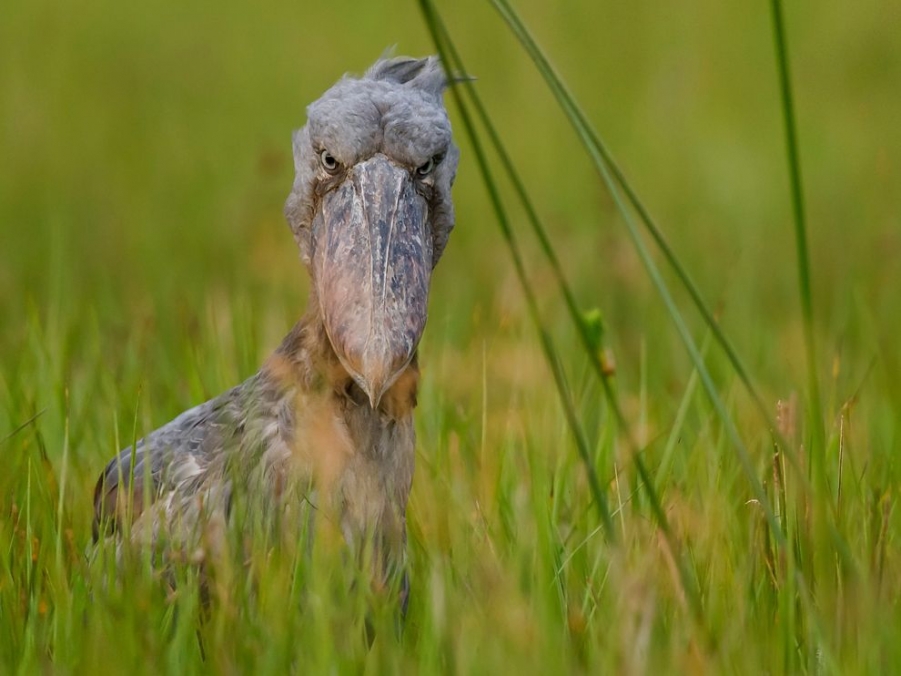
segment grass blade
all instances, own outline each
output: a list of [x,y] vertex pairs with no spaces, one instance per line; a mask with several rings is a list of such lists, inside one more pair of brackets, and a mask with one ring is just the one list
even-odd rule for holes
[[[514,165],[471,80],[464,79],[458,84],[465,89],[480,122],[486,131],[488,138],[502,165],[526,214],[527,220],[549,264],[556,283],[563,297],[567,311],[576,329],[592,369],[602,385],[620,429],[633,453],[640,450],[632,435],[629,423],[623,413],[608,373],[601,361],[596,340],[591,334],[545,228],[519,174]],[[463,74],[468,72],[440,17],[432,10],[436,28],[440,33],[449,58],[444,61]]]
[[[693,303],[707,325],[752,399],[760,415],[777,444],[784,449],[787,459],[798,472],[804,491],[810,490],[794,451],[781,436],[770,409],[757,389],[737,353],[702,296],[699,289],[686,269],[680,263],[663,232],[628,181],[612,154],[587,120],[571,94],[541,51],[537,50],[532,56],[561,105],[570,114],[581,120],[582,129],[577,129],[577,133],[592,144],[600,157],[605,163],[655,244],[688,293]],[[517,34],[520,39],[532,39],[527,33],[521,37]],[[496,8],[501,11],[497,2],[493,2]]]
[[[601,487],[591,456],[587,439],[576,414],[562,366],[552,339],[542,321],[538,310],[537,301],[520,252],[518,243],[511,227],[485,153],[468,109],[457,88],[451,88],[452,94],[460,111],[464,126],[473,148],[495,214],[514,264],[515,271],[525,296],[529,313],[539,335],[541,347],[552,373],[568,424],[575,439],[578,451],[587,475],[591,494],[608,539],[614,541],[616,536],[605,493]],[[428,0],[421,0],[420,5],[444,65],[449,63],[444,37],[439,29],[435,12]]]
[[[567,308],[595,373],[602,383],[605,393],[630,447],[631,455],[652,506],[655,518],[668,547],[673,554],[681,585],[694,617],[706,638],[708,634],[702,622],[703,615],[700,596],[665,514],[653,483],[640,458],[640,450],[635,443],[609,377],[601,363],[597,349],[576,303],[549,238],[517,172],[476,92],[468,80],[464,79],[462,84],[470,98],[483,125],[526,212],[528,221],[552,269],[557,283],[565,299]],[[453,94],[476,152],[480,167],[492,198],[499,224],[510,249],[519,278],[527,297],[531,316],[542,338],[552,348],[549,335],[542,324],[512,230],[507,220],[468,111],[456,86]],[[429,1],[422,0],[421,6],[438,51],[446,68],[454,67],[462,73],[467,72],[442,21]],[[554,349],[544,349],[558,385],[558,389],[577,441],[581,458],[590,478],[595,472],[585,440],[565,387],[562,368]],[[602,520],[609,539],[615,539],[608,506],[604,501],[603,508],[605,515]]]
[[809,418],[811,426],[812,440],[810,458],[810,473],[824,483],[825,472],[821,455],[824,451],[824,433],[822,419],[821,399],[817,371],[816,345],[813,324],[813,306],[809,256],[799,154],[797,144],[797,136],[781,0],[771,0],[771,9],[773,31],[779,77],[782,113],[785,130],[785,143],[789,174],[793,219],[797,253],[798,281],[803,320],[809,394]]
[[[627,227],[627,231],[638,254],[699,374],[702,384],[723,424],[726,433],[734,449],[755,497],[761,504],[774,535],[781,546],[785,546],[787,542],[783,531],[771,507],[751,461],[750,455],[739,435],[735,425],[715,387],[698,349],[673,298],[647,248],[632,216],[623,200],[619,187],[600,149],[596,134],[530,34],[516,13],[505,0],[490,0],[532,59],[575,129],[606,185]],[[710,314],[711,328],[716,334],[716,324]],[[676,266],[688,277],[673,256]]]

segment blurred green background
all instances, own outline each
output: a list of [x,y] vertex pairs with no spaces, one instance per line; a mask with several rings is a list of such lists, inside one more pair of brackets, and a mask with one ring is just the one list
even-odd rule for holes
[[[261,298],[291,317],[302,309],[304,280],[280,211],[291,180],[289,132],[304,123],[304,107],[345,71],[360,72],[390,44],[411,55],[432,52],[416,3],[229,3],[165,2],[145,5],[97,1],[86,6],[54,2],[6,2],[0,27],[0,301],[3,357],[13,369],[30,307],[44,319],[52,307],[70,307],[95,325],[113,369],[119,334],[139,330],[141,319],[162,323],[202,314],[204,299],[255,299],[248,311],[268,315]],[[787,352],[781,360],[759,357],[764,379],[785,386],[799,375],[792,355],[798,334],[793,254],[773,53],[766,3],[656,2],[517,4],[696,277],[744,352]],[[817,315],[827,350],[841,344],[871,352],[891,341],[901,242],[899,173],[901,52],[897,40],[901,5],[873,2],[794,2],[787,11],[812,249]],[[655,336],[662,317],[617,223],[608,198],[542,84],[488,5],[471,2],[446,5],[447,20],[542,213],[546,215],[581,298],[603,308],[619,339]],[[520,316],[519,298],[476,172],[465,149],[456,194],[460,224],[436,282],[430,338],[467,342],[473,331],[490,337],[506,314]],[[270,326],[262,334],[260,350],[271,346],[284,327]],[[652,346],[662,362],[671,360],[666,345]]]
[[[0,361],[8,399],[2,431],[20,424],[22,408],[40,410],[66,386],[75,388],[73,420],[78,462],[97,469],[113,447],[114,415],[129,421],[141,396],[146,397],[144,431],[250,374],[304,309],[307,282],[280,210],[292,179],[289,134],[305,122],[304,108],[344,72],[361,72],[389,46],[413,55],[433,52],[416,3],[268,4],[174,2],[130,4],[100,1],[88,4],[8,1],[0,25]],[[804,381],[796,277],[773,47],[767,4],[519,2],[520,8],[694,276],[768,397],[786,397]],[[873,2],[793,3],[787,14],[812,256],[821,370],[839,401],[854,393],[875,358],[870,384],[899,406],[898,292],[901,287],[901,124],[901,53],[897,40],[901,5]],[[537,75],[488,4],[447,3],[445,18],[554,238],[582,304],[603,309],[626,393],[638,390],[641,369],[665,413],[675,408],[665,394],[688,376],[688,362],[628,242],[609,198]],[[463,158],[455,191],[459,223],[435,281],[424,358],[429,381],[466,409],[479,393],[483,360],[501,408],[515,391],[551,396],[515,279],[458,122]],[[547,272],[533,255],[534,272],[550,322],[560,316]]]

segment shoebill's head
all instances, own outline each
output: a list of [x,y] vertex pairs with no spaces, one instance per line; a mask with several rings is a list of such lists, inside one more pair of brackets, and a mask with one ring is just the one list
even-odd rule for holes
[[293,147],[296,176],[285,212],[310,274],[326,332],[338,359],[368,397],[373,408],[413,358],[425,326],[431,274],[444,249],[455,219],[450,193],[459,158],[442,98],[446,82],[443,70],[435,56],[424,59],[396,58],[379,60],[360,78],[344,77],[307,109],[307,124],[293,135]]

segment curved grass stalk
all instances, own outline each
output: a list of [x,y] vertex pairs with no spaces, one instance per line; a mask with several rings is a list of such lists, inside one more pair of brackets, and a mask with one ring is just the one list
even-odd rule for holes
[[[753,492],[761,507],[778,546],[788,554],[791,576],[801,590],[809,587],[796,556],[785,528],[776,517],[750,461],[750,457],[719,395],[677,308],[650,255],[619,192],[618,185],[683,285],[754,402],[776,445],[796,471],[797,486],[808,496],[812,495],[812,488],[794,451],[781,435],[767,407],[733,348],[704,302],[696,285],[681,265],[661,232],[583,113],[507,0],[490,0],[535,64],[589,153],[625,222],[631,239],[693,361],[705,390],[720,418]],[[790,85],[788,80],[779,0],[773,0],[779,55],[787,127],[791,129],[787,140],[791,170],[802,301],[805,307],[807,354],[810,383],[812,416],[820,416],[820,402],[812,324],[812,308],[807,251],[800,186],[800,170],[795,141]],[[847,542],[838,529],[834,520],[827,518],[824,524],[839,558],[854,571],[857,567]],[[813,443],[822,454],[822,421],[813,420]],[[820,461],[818,478],[825,483],[825,466]]]
[[[547,260],[559,289],[562,293],[567,311],[576,329],[593,371],[600,381],[613,411],[621,432],[633,452],[639,452],[639,447],[632,435],[630,426],[622,411],[610,377],[602,365],[595,340],[591,335],[552,244],[523,183],[501,139],[471,81],[464,79],[460,84],[465,88],[478,117],[501,163],[526,214],[527,220],[539,243],[539,247]],[[435,13],[435,20],[453,67],[462,73],[466,72],[463,62],[440,17]]]
[[[471,116],[458,88],[452,87],[451,91],[461,115],[462,120],[470,141],[498,223],[513,260],[514,268],[526,299],[529,314],[538,333],[541,347],[554,379],[568,425],[575,439],[577,448],[585,469],[591,494],[608,539],[615,542],[616,535],[605,492],[602,488],[592,461],[587,438],[578,419],[568,383],[554,343],[540,316],[534,290],[527,274],[517,240],[511,227],[485,153]],[[445,68],[450,61],[446,41],[447,36],[440,31],[436,13],[428,0],[421,0],[421,7]]]
[[[777,541],[783,547],[787,545],[785,534],[768,501],[762,485],[754,470],[748,451],[740,437],[733,421],[715,387],[692,336],[643,240],[636,224],[623,199],[620,190],[608,163],[597,136],[524,25],[505,0],[490,0],[534,62],[576,131],[607,187],[627,227],[628,233],[647,273],[655,287],[698,372],[702,384],[723,424],[726,433],[735,451],[755,498],[759,501]],[[709,311],[704,315],[718,339],[726,340]],[[670,261],[676,270],[681,272],[680,278],[688,279],[687,274],[673,255]],[[741,373],[746,373],[739,363]]]
[[[549,238],[505,149],[479,98],[468,80],[463,77],[462,82],[524,208],[529,222],[550,265],[593,369],[601,381],[611,407],[630,448],[632,458],[649,498],[654,516],[670,550],[676,554],[679,549],[656,490],[640,457],[640,450],[634,441],[612,385],[600,362],[594,342],[582,317]],[[518,248],[470,115],[457,87],[453,87],[453,94],[473,147],[501,229],[513,257],[518,277],[526,295],[531,317],[539,333],[545,353],[553,372],[568,421],[576,439],[580,455],[591,483],[596,475],[584,436],[566,386],[564,375],[551,339],[541,320]],[[466,70],[443,23],[429,0],[421,0],[420,4],[442,61],[449,71],[453,68],[464,74]],[[695,620],[705,633],[700,595],[681,555],[675,558],[681,585]],[[604,530],[609,540],[616,539],[609,508],[601,492],[594,496],[595,501],[602,500]]]

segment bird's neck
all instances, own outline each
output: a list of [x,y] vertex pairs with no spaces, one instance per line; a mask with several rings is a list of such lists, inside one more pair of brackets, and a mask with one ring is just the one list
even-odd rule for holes
[[377,409],[372,409],[366,395],[340,362],[329,340],[315,296],[311,296],[307,313],[293,328],[263,367],[264,373],[287,388],[295,388],[302,395],[332,399],[344,409],[361,409],[353,411],[355,418],[367,413],[376,418],[398,421],[411,417],[416,404],[419,375],[417,355],[383,396]]
[[368,398],[341,364],[331,345],[316,303],[311,301],[308,311],[262,368],[259,377],[263,387],[279,393],[278,420],[274,428],[282,429],[284,444],[274,444],[278,458],[290,459],[291,471],[304,480],[311,479],[317,490],[319,509],[334,509],[344,537],[348,542],[365,542],[368,534],[378,536],[379,547],[402,551],[405,507],[412,483],[415,449],[413,417],[419,374],[415,357],[384,395],[378,407],[373,410]]

